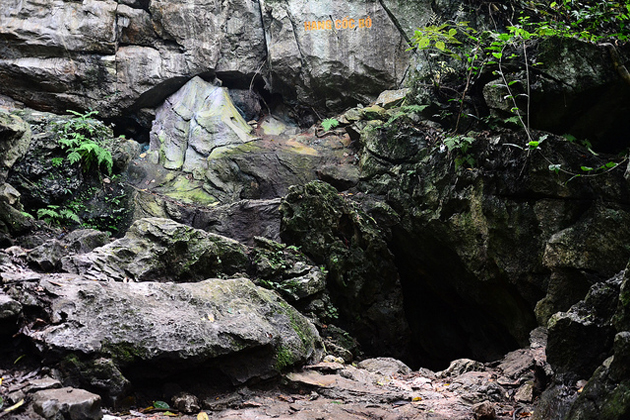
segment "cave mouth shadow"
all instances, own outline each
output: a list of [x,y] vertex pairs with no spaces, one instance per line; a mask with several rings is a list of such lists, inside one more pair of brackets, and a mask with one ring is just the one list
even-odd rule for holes
[[[527,336],[516,337],[508,327],[512,321],[499,314],[515,310],[513,321],[526,324],[519,328],[526,332],[536,327],[533,312],[510,285],[502,283],[484,284],[468,273],[453,251],[435,241],[414,241],[415,246],[409,243],[409,235],[397,234],[390,245],[399,273],[405,315],[411,337],[401,359],[413,369],[423,367],[435,370],[443,370],[455,359],[468,358],[483,362],[488,362],[500,359],[507,353],[526,345]],[[431,246],[417,246],[418,242]]]

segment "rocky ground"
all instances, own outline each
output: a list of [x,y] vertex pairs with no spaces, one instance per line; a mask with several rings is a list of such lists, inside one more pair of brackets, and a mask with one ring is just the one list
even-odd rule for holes
[[532,332],[530,348],[513,351],[497,362],[484,364],[468,359],[456,359],[444,371],[434,372],[423,368],[413,371],[401,362],[391,358],[367,359],[357,363],[345,364],[342,359],[329,356],[322,362],[306,366],[301,370],[287,373],[280,378],[256,386],[244,387],[227,391],[196,378],[198,382],[195,388],[183,393],[178,385],[167,383],[156,383],[140,392],[116,402],[116,406],[103,406],[100,397],[81,389],[64,387],[55,378],[55,369],[38,368],[31,357],[22,358],[1,370],[2,382],[0,393],[6,406],[21,404],[14,410],[1,412],[0,417],[21,420],[41,418],[40,414],[56,410],[70,419],[142,420],[189,419],[233,419],[294,419],[307,420],[330,419],[424,419],[479,420],[527,418],[533,414],[533,404],[550,371],[545,359],[546,332],[539,329]]

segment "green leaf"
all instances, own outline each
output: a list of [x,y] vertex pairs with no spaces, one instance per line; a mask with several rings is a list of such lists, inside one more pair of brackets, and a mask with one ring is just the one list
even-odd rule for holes
[[532,149],[537,149],[540,143],[539,141],[530,141],[528,144],[528,146]]
[[163,401],[154,401],[153,404],[154,407],[158,409],[166,409],[166,410],[170,409],[170,408],[169,404]]
[[492,52],[492,54],[495,58],[500,59],[502,58],[502,53],[498,52]]
[[446,47],[444,42],[442,41],[436,41],[435,44],[435,46],[438,50],[443,51],[444,51]]
[[421,49],[425,49],[429,46],[430,42],[429,38],[425,37],[418,39],[418,48]]
[[451,28],[448,33],[449,38],[450,37],[454,37],[456,35],[457,31],[455,28]]
[[592,167],[582,166],[581,165],[581,170],[587,172],[592,171],[593,169]]
[[571,143],[576,141],[577,140],[576,137],[570,134],[564,134],[563,136],[567,141],[571,142]]

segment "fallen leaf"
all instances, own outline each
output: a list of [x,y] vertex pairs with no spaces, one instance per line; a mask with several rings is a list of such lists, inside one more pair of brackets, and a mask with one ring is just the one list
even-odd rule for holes
[[158,409],[170,409],[170,408],[169,404],[163,401],[154,401],[153,404],[154,407]]
[[14,410],[20,407],[24,404],[25,400],[23,399],[22,398],[19,402],[10,407],[9,407],[2,412],[2,413],[6,413]]
[[207,413],[205,412],[199,412],[197,416],[197,420],[209,420],[209,417]]

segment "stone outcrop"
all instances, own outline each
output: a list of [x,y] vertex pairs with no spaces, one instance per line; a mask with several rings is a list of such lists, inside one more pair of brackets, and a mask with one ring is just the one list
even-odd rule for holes
[[344,1],[304,2],[289,0],[261,0],[270,69],[269,80],[272,90],[282,93],[285,98],[318,108],[329,108],[339,110],[357,103],[373,100],[383,90],[400,85],[407,73],[409,55],[404,35],[396,25],[395,17],[390,16],[390,12],[381,2],[374,0],[363,2]]
[[[630,193],[621,166],[601,176],[573,178],[549,171],[549,160],[579,171],[580,166],[602,167],[613,157],[597,156],[559,137],[549,135],[539,150],[531,154],[511,145],[522,143],[521,133],[506,132],[490,138],[482,134],[456,141],[471,143],[470,149],[441,147],[443,132],[414,112],[372,107],[349,111],[340,117],[349,131],[360,133],[360,180],[353,194],[346,197],[356,202],[376,221],[386,251],[378,252],[382,268],[391,258],[393,271],[405,301],[404,309],[414,350],[423,364],[448,354],[447,359],[471,353],[481,360],[492,360],[526,340],[530,330],[559,310],[567,310],[583,296],[590,284],[607,278],[623,268],[630,252],[625,240],[629,214],[624,204]],[[330,260],[338,248],[355,256],[362,236],[356,215],[346,216],[338,194],[315,194],[317,199],[310,200],[312,186],[297,189],[286,197],[285,240],[296,242],[317,261],[325,261],[338,292],[353,284],[346,280],[367,264],[352,264],[336,279],[337,266],[343,266],[344,259]],[[422,337],[441,337],[437,348]],[[465,168],[466,157],[475,158],[475,167]],[[310,203],[304,218],[298,203]],[[443,331],[460,331],[456,334],[442,335]],[[319,211],[328,216],[318,218]]]
[[25,155],[29,147],[31,140],[31,130],[28,124],[22,118],[0,110],[0,241],[11,242],[8,238],[4,238],[4,234],[10,234],[21,233],[27,230],[30,226],[30,222],[21,212],[23,208],[20,200],[21,196],[20,192],[7,182],[6,183],[9,171],[15,164],[20,159]]
[[[406,75],[408,64],[404,31],[417,24],[405,1],[356,3],[352,1],[305,3],[298,1],[260,1],[232,0],[220,5],[201,0],[186,2],[178,0],[133,1],[95,0],[79,3],[48,0],[44,2],[10,0],[0,18],[0,38],[6,43],[0,65],[0,93],[11,96],[35,108],[61,113],[67,109],[97,109],[104,116],[131,120],[128,113],[155,107],[192,77],[199,75],[212,79],[216,76],[232,87],[246,89],[264,79],[269,90],[303,105],[319,109],[336,108],[375,98],[382,90],[398,86]],[[414,7],[421,21],[429,6]],[[399,29],[397,13],[401,14],[404,30]]]
[[[304,186],[294,186],[282,203],[281,211],[283,216],[281,237],[287,242],[300,246],[303,252],[328,269],[328,289],[335,304],[339,309],[341,326],[352,332],[368,352],[392,355],[398,357],[407,356],[409,329],[403,310],[403,295],[394,258],[387,244],[387,229],[379,227],[371,216],[357,205],[339,195],[337,190],[328,184],[319,181],[315,181]],[[383,206],[382,211],[387,212],[387,208]]]
[[86,277],[100,280],[165,281],[185,282],[202,280],[220,275],[232,275],[247,268],[248,259],[245,247],[236,241],[189,227],[167,219],[147,218],[134,222],[124,237],[88,253],[72,256],[67,256],[62,259],[62,265],[65,271],[80,274]]
[[628,401],[630,382],[628,341],[630,337],[630,321],[628,317],[629,272],[627,268],[608,280],[594,284],[584,299],[571,307],[568,311],[554,314],[549,321],[549,345],[547,349],[547,358],[554,372],[553,382],[541,397],[540,403],[533,418],[537,420],[574,420],[596,418],[602,418],[614,420],[627,418],[630,408]]
[[[342,130],[321,134],[314,128],[302,130],[284,116],[267,116],[253,126],[247,124],[236,109],[227,91],[199,78],[194,78],[172,96],[158,109],[151,133],[150,149],[144,157],[135,161],[130,168],[130,180],[138,188],[136,213],[139,217],[172,215],[177,220],[199,219],[199,227],[209,211],[202,206],[233,203],[243,199],[275,199],[284,196],[292,184],[303,184],[321,177],[345,190],[357,184],[359,175],[355,163],[354,147],[350,136]],[[168,204],[169,199],[200,207],[199,211]]]
[[226,146],[233,146],[253,141],[252,130],[234,106],[226,89],[205,82],[196,76],[176,93],[170,97],[157,109],[155,122],[151,132],[151,149],[156,151],[159,163],[167,169],[184,171],[192,174],[197,179],[202,178],[208,169],[207,160],[214,150]]
[[16,161],[24,155],[28,149],[31,139],[31,130],[28,124],[23,120],[17,116],[4,112],[0,112],[0,185],[5,182],[9,171]]
[[[210,366],[230,381],[242,383],[253,378],[266,378],[289,366],[319,357],[319,336],[316,330],[303,316],[272,292],[256,286],[247,279],[210,279],[195,283],[180,284],[147,282],[134,283],[110,282],[96,282],[75,276],[48,276],[39,283],[52,297],[49,326],[28,333],[43,349],[57,354],[84,375],[97,368],[85,356],[95,360],[105,357],[114,361],[114,369],[122,369],[131,380],[146,379],[147,375],[155,377],[174,375],[184,370]],[[117,389],[99,389],[100,392],[117,392]],[[82,379],[89,384],[92,377],[88,376]]]
[[221,6],[199,1],[183,3],[179,1],[119,2],[111,0],[93,0],[81,3],[12,1],[5,5],[6,12],[0,17],[1,37],[8,42],[0,67],[0,84],[2,92],[38,108],[60,112],[68,108],[97,109],[105,116],[121,116],[121,111],[130,108],[154,107],[191,77],[198,74],[212,75],[216,72],[251,77],[264,60],[265,52],[259,5],[255,2],[236,0]]

